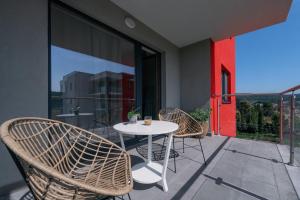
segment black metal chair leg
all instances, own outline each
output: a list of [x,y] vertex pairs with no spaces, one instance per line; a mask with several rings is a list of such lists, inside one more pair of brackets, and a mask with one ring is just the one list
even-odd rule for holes
[[160,157],[161,158],[163,154],[164,144],[165,146],[165,141],[167,136],[164,136],[164,138],[161,150]]
[[176,161],[175,148],[175,138],[173,138],[173,150],[174,164],[174,171],[176,174]]
[[162,146],[164,147],[166,138],[168,136],[164,136],[164,138]]
[[184,152],[184,145],[185,147],[184,140],[185,138],[183,136],[183,154]]
[[202,153],[205,165],[207,164],[206,161],[204,154],[203,147],[202,149],[201,139],[199,137],[199,141]]
[[127,196],[128,194],[128,199],[131,200],[130,194],[128,192]]

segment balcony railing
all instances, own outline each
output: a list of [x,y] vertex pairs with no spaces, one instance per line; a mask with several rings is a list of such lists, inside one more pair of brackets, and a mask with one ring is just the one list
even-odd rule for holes
[[[113,131],[112,126],[117,123],[127,120],[127,114],[135,105],[135,99],[130,98],[114,97],[64,97],[60,95],[52,95],[51,101],[50,114],[51,118],[71,124],[85,129],[93,132],[97,134],[114,142],[119,142],[119,135]],[[129,136],[124,139],[129,140],[133,137]]]
[[300,164],[300,85],[294,87],[278,93],[242,93],[222,95],[216,95],[217,101],[217,134],[222,133],[222,123],[221,125],[222,117],[221,112],[226,103],[221,103],[224,96],[228,98],[232,97],[236,97],[236,103],[237,113],[235,122],[237,131],[237,137],[259,140],[264,140],[289,145],[290,153],[290,164],[294,165],[295,158]]

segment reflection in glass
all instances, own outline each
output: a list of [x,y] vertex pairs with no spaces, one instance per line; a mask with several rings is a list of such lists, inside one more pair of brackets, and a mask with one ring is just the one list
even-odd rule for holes
[[135,79],[134,44],[84,20],[74,15],[67,12],[56,6],[52,6],[51,27],[51,94],[51,117],[69,123],[97,132],[105,134],[110,131],[112,125],[127,120],[127,112],[134,107],[135,101]]

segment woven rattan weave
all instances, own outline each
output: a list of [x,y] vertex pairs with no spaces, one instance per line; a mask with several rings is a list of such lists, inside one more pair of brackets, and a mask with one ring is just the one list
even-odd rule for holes
[[159,113],[159,119],[165,121],[170,121],[178,124],[179,128],[174,135],[174,137],[186,137],[199,136],[203,134],[203,128],[201,124],[193,118],[187,113],[177,108],[164,108],[166,109],[161,109]]
[[[204,130],[201,124],[187,113],[180,109],[176,108],[165,108],[160,110],[159,114],[159,118],[160,120],[173,122],[178,124],[179,126],[178,130],[175,132],[173,142],[173,149],[175,153],[175,147],[175,141],[174,143],[175,138],[182,138],[183,144],[183,154],[185,146],[184,143],[184,139],[188,137],[193,137],[197,136],[199,141],[204,162],[205,166],[206,165],[206,161],[202,145],[200,140],[204,135]],[[177,169],[176,168],[176,156],[174,156],[174,172],[176,173]],[[165,140],[164,138],[163,145],[164,147]]]
[[72,125],[52,120],[40,118],[17,118],[5,122],[1,127],[1,139],[8,148],[16,157],[23,171],[27,181],[36,199],[93,199],[97,197],[106,195],[111,196],[117,196],[125,194],[131,191],[133,185],[132,181],[130,157],[126,152],[115,144],[97,135]]

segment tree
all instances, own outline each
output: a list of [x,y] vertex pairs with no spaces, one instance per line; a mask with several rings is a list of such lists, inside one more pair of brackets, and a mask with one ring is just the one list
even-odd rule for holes
[[249,101],[242,101],[238,104],[238,108],[240,113],[240,131],[247,131],[248,129],[248,124],[250,120],[250,114],[252,105],[251,104]]
[[239,110],[237,110],[236,113],[236,120],[237,124],[236,122],[237,126],[237,130],[240,131],[241,131],[241,114]]
[[258,113],[255,107],[251,107],[250,113],[248,121],[248,125],[247,130],[249,133],[254,133],[258,132]]
[[279,122],[280,118],[280,114],[277,110],[277,112],[274,112],[272,116],[272,133],[277,134],[279,134],[280,120]]
[[258,131],[258,113],[255,107],[248,101],[241,101],[238,107],[240,114],[240,131],[245,131],[250,133],[254,133]]
[[274,112],[273,105],[271,102],[264,102],[263,105],[263,112],[264,116],[270,117],[272,116]]
[[258,123],[257,121],[258,125],[257,123],[258,127],[258,132],[261,132],[259,133],[263,132],[263,128],[264,124],[263,120],[264,118],[263,113],[262,104],[256,104],[256,105],[255,107],[258,113]]

